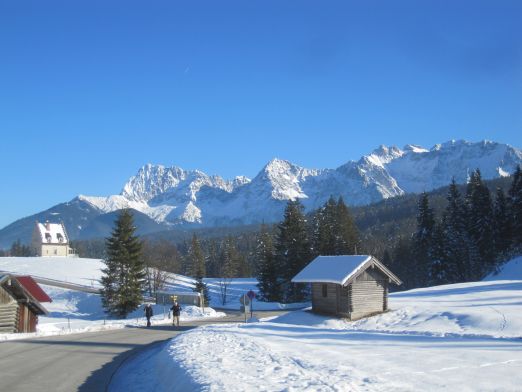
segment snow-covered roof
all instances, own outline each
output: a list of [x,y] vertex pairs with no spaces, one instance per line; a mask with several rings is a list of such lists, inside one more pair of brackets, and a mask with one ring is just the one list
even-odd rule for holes
[[331,283],[343,285],[363,271],[371,265],[376,266],[396,284],[401,284],[402,282],[382,264],[372,256],[366,255],[342,255],[338,256],[318,256],[293,278],[291,282],[298,283],[318,282],[325,283]]
[[42,243],[57,244],[68,244],[68,239],[63,224],[59,223],[52,223],[48,222],[44,223],[37,222],[36,225],[42,241]]

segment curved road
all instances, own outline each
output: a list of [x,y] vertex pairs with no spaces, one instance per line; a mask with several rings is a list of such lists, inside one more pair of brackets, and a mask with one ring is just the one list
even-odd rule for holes
[[[114,330],[1,342],[0,347],[0,391],[68,391],[106,391],[113,375],[126,359],[151,345],[161,343],[185,330],[206,324],[243,321],[242,313],[227,311],[227,317],[187,323],[178,329],[167,325],[150,327],[126,328]],[[286,312],[256,312],[256,317],[265,317]]]

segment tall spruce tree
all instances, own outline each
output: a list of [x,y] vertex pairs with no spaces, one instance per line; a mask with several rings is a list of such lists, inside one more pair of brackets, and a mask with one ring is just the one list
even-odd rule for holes
[[512,183],[508,192],[509,198],[509,207],[512,212],[512,236],[513,246],[516,248],[520,248],[522,245],[522,170],[520,164],[513,175]]
[[359,234],[349,209],[344,202],[343,198],[340,196],[335,207],[334,233],[336,234],[335,241],[335,255],[349,255],[356,254],[359,243]]
[[346,255],[355,254],[359,240],[358,235],[358,231],[348,208],[341,197],[336,201],[331,197],[316,213],[314,217],[313,229],[314,239],[314,253],[317,255]]
[[195,284],[194,291],[203,294],[204,305],[208,305],[210,301],[210,297],[207,286],[202,279],[206,276],[206,269],[204,253],[203,253],[199,239],[197,237],[194,233],[191,242],[188,253],[188,263],[190,271],[190,275],[195,279]]
[[314,216],[313,222],[314,228],[313,232],[314,238],[314,253],[317,255],[337,255],[337,236],[340,234],[337,232],[337,206],[333,197],[330,197],[328,201],[321,207],[317,211]]
[[106,252],[107,256],[105,260],[106,267],[103,271],[104,274],[101,280],[103,287],[101,294],[102,303],[106,312],[112,316],[124,318],[131,312],[137,309],[142,302],[146,283],[146,278],[145,267],[141,255],[141,251],[142,245],[139,239],[135,234],[136,227],[134,226],[132,213],[127,209],[123,209],[115,222],[115,226],[110,237],[106,239]]
[[469,235],[467,228],[467,212],[463,201],[454,178],[450,185],[447,198],[448,204],[445,210],[443,220],[444,252],[445,258],[444,263],[448,263],[444,267],[449,279],[454,282],[463,282],[472,280],[474,270],[476,265],[480,263],[480,258],[478,257],[475,244]]
[[508,203],[503,190],[499,187],[497,187],[494,205],[494,243],[496,252],[501,254],[509,250],[512,242],[512,221],[510,212],[508,207]]
[[258,235],[255,253],[255,258],[257,266],[256,275],[259,283],[257,285],[261,299],[270,302],[283,302],[282,283],[282,274],[277,263],[271,234],[268,232],[267,227],[263,224]]
[[417,286],[426,286],[429,282],[431,254],[430,253],[434,244],[433,238],[434,236],[434,232],[435,220],[433,211],[430,207],[427,193],[424,192],[420,195],[418,203],[417,225],[417,229],[413,236],[415,262],[413,266],[414,271],[413,272],[416,278]]
[[495,261],[494,234],[494,224],[493,205],[489,190],[483,181],[479,168],[473,172],[467,186],[466,197],[467,229],[469,234],[479,255],[479,260],[477,264],[472,266],[473,279],[480,279],[486,274],[492,271]]
[[308,297],[307,284],[292,284],[291,279],[303,268],[311,261],[311,256],[310,245],[308,237],[306,220],[303,211],[303,205],[297,200],[294,201],[289,201],[285,209],[284,215],[284,219],[278,226],[279,231],[276,240],[276,254],[277,260],[281,268],[280,273],[283,280],[282,288],[284,293],[284,300],[287,302],[299,302],[304,300]]
[[219,283],[222,305],[226,305],[228,298],[230,284],[233,278],[237,276],[238,268],[242,257],[237,250],[235,242],[233,238],[230,236],[223,241],[220,258],[219,275]]
[[446,261],[444,238],[444,222],[440,222],[434,224],[432,237],[429,252],[429,258],[430,262],[429,269],[429,274],[428,285],[435,285],[449,283],[451,280],[451,270],[449,269],[450,265]]

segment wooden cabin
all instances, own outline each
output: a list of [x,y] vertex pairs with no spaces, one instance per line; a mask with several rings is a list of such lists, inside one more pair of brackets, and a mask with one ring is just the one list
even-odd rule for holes
[[355,320],[371,315],[388,311],[388,289],[390,284],[402,285],[402,281],[373,256],[365,255],[344,255],[342,256],[319,256],[310,263],[292,279],[292,283],[311,283],[312,311],[317,313],[328,314]]
[[52,300],[30,276],[16,276],[8,274],[0,275],[0,333],[36,332],[36,328],[38,321],[38,316],[47,314],[47,310],[42,306],[41,302],[52,302]]

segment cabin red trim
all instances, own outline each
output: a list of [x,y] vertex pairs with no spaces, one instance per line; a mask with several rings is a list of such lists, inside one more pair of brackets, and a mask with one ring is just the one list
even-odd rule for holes
[[37,301],[42,302],[52,302],[52,300],[43,290],[34,279],[30,276],[17,276],[16,278],[19,282]]

